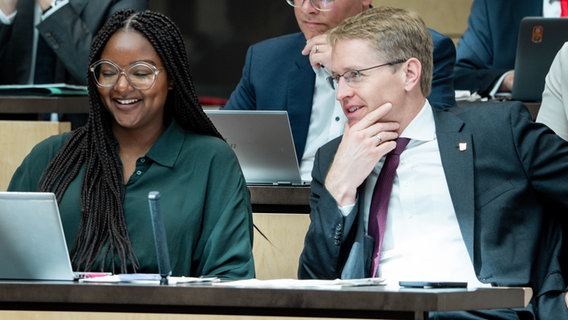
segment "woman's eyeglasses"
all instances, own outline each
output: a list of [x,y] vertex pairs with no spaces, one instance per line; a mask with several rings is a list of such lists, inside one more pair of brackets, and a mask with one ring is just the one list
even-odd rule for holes
[[96,83],[100,87],[114,87],[121,75],[125,76],[131,86],[140,90],[146,90],[151,88],[154,84],[161,70],[162,70],[151,64],[146,62],[136,62],[124,68],[121,68],[113,62],[109,60],[99,60],[91,65],[89,69],[93,76]]

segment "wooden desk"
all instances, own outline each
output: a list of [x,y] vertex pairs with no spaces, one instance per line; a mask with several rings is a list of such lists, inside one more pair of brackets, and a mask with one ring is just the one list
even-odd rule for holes
[[533,120],[536,120],[541,103],[539,102],[524,102],[525,105],[528,109],[531,115]]
[[390,290],[380,286],[358,287],[344,287],[340,289],[283,289],[235,288],[187,285],[169,286],[122,284],[81,284],[70,282],[0,282],[0,309],[11,310],[80,311],[114,312],[240,315],[370,318],[415,319],[427,319],[428,312],[444,311],[526,307],[532,295],[532,290],[528,288],[443,289],[410,289]]
[[[89,111],[89,101],[88,96],[0,96],[0,114],[5,113],[30,113],[34,114],[45,113],[57,113],[78,114],[82,113],[87,114]],[[203,106],[204,109],[219,109],[220,106],[216,105]]]
[[310,213],[309,200],[311,191],[310,186],[255,186],[249,185],[248,188],[251,195],[251,202],[254,212],[266,212],[271,213],[275,212],[282,213]]
[[0,113],[83,113],[89,113],[89,107],[88,96],[55,96],[51,97],[39,96],[0,96]]

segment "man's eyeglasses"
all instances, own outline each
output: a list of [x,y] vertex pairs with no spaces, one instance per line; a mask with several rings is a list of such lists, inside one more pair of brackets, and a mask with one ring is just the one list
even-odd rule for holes
[[[333,8],[335,0],[310,0],[311,5],[316,9],[319,11],[329,11]],[[303,4],[305,0],[286,0],[288,4],[294,7],[301,7]]]
[[328,82],[333,90],[337,86],[334,84],[338,83],[340,78],[343,77],[348,85],[352,87],[356,86],[362,79],[363,75],[362,72],[390,65],[394,65],[402,63],[408,59],[399,59],[397,60],[378,65],[362,69],[356,70],[347,71],[342,74],[337,74],[333,73],[331,76],[327,77]]
[[141,90],[146,90],[151,88],[154,84],[159,73],[162,70],[151,64],[146,62],[136,62],[124,68],[121,68],[113,62],[109,60],[99,60],[91,65],[89,69],[93,76],[96,83],[99,87],[113,87],[117,82],[121,75],[124,75],[132,87]]

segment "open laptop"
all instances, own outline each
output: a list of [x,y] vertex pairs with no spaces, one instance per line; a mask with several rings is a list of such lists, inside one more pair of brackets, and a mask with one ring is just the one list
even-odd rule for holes
[[287,112],[283,111],[261,110],[205,110],[208,116],[221,134],[231,146],[236,154],[248,185],[304,185],[310,183],[302,181]]
[[74,280],[77,276],[72,269],[55,195],[51,193],[29,192],[0,192],[0,279],[37,280]]
[[521,22],[519,31],[515,64],[515,68],[514,83],[512,93],[512,99],[522,101],[541,101],[545,82],[545,77],[549,70],[552,62],[557,53],[565,42],[568,41],[568,18],[524,17]]

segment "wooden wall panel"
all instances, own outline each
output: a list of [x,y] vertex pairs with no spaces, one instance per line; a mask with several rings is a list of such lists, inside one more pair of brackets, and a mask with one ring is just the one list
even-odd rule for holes
[[29,121],[0,121],[0,191],[5,191],[14,172],[35,144],[52,135],[58,134],[70,130],[70,123],[64,122]]
[[267,237],[269,241],[265,239],[255,230],[253,252],[255,259],[255,267],[258,279],[296,279],[299,256],[303,247],[304,238],[309,225],[309,214],[286,214],[264,213],[254,213],[254,223]]
[[467,27],[467,21],[473,0],[373,0],[374,6],[390,6],[411,9],[419,13],[429,27],[453,39],[456,44]]

